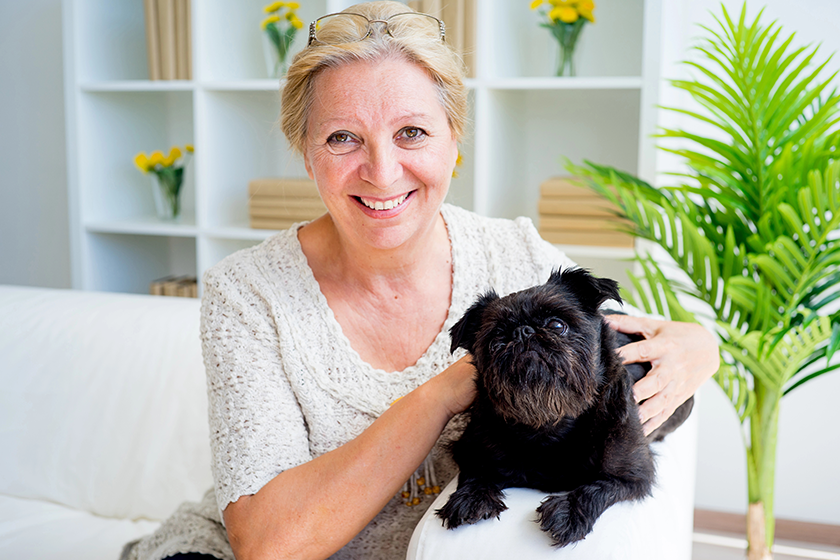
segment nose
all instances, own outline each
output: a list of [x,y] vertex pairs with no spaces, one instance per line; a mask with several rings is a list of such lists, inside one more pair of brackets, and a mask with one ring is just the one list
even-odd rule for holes
[[380,189],[388,189],[398,181],[402,175],[402,166],[399,158],[398,149],[389,142],[372,142],[368,144],[367,157],[367,161],[360,167],[360,175],[363,180]]
[[521,325],[516,328],[513,333],[514,340],[517,342],[521,342],[535,333],[534,328],[528,325]]

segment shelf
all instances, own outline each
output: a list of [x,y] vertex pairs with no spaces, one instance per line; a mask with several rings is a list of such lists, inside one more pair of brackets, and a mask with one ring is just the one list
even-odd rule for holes
[[609,247],[592,246],[570,245],[565,245],[555,244],[555,246],[571,258],[581,257],[585,257],[605,259],[631,259],[635,257],[635,249],[631,248]]
[[202,83],[201,87],[206,90],[211,91],[271,91],[275,92],[280,90],[285,80],[269,79],[253,79],[251,80],[215,81]]
[[164,222],[152,216],[121,220],[92,222],[85,225],[85,230],[89,232],[161,236],[182,237],[195,237],[198,233],[194,217],[182,215],[176,222]]
[[503,78],[487,80],[479,80],[476,85],[494,90],[633,90],[639,90],[642,86],[642,77],[516,77],[514,78]]
[[84,92],[96,93],[97,92],[158,92],[181,91],[191,91],[195,89],[196,85],[194,81],[174,80],[161,80],[157,81],[145,80],[118,80],[114,81],[104,81],[84,83],[80,85],[80,90]]
[[[150,281],[173,273],[199,276],[230,253],[258,244],[276,232],[248,228],[248,181],[260,177],[302,178],[307,175],[303,162],[289,147],[279,125],[281,80],[267,78],[261,23],[266,0],[192,0],[193,80],[149,81],[143,3],[138,0],[63,0],[67,128],[69,198],[71,202],[73,281],[76,288],[145,293]],[[656,111],[641,107],[656,105],[661,0],[599,0],[596,24],[586,26],[577,50],[577,77],[553,77],[557,44],[525,1],[481,0],[478,4],[475,77],[466,79],[470,106],[467,128],[459,147],[463,161],[451,183],[446,201],[484,215],[505,218],[528,216],[536,223],[540,183],[564,172],[562,157],[578,162],[585,158],[639,174],[654,167],[651,133],[656,130]],[[180,222],[163,222],[153,217],[152,178],[137,171],[132,160],[138,152],[162,151],[189,143],[197,148],[186,169]],[[620,277],[634,253],[631,249],[560,245],[572,259],[606,276]],[[300,4],[299,16],[306,22],[350,6],[352,0],[314,0]],[[297,35],[291,54],[306,45],[306,28]]]

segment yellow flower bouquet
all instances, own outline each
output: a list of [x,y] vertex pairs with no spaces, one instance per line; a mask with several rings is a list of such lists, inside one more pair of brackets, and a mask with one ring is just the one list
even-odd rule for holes
[[290,49],[298,30],[303,29],[303,23],[296,14],[301,5],[297,2],[289,2],[277,1],[265,6],[263,10],[269,15],[262,21],[261,25],[264,35],[266,50],[266,59],[270,77],[279,78],[284,74],[288,67]]
[[580,33],[587,22],[595,23],[593,12],[596,6],[592,0],[533,0],[530,6],[532,10],[539,10],[542,17],[541,26],[547,28],[557,40],[559,48],[558,66],[556,72],[556,76],[576,76],[576,71],[574,61],[574,53]]
[[134,158],[135,165],[145,174],[152,173],[155,181],[153,191],[157,215],[162,219],[173,219],[179,217],[181,208],[180,201],[180,193],[183,183],[184,169],[186,165],[186,158],[194,152],[192,144],[186,144],[183,151],[177,145],[171,148],[168,155],[164,155],[162,151],[154,151],[147,155],[141,151]]

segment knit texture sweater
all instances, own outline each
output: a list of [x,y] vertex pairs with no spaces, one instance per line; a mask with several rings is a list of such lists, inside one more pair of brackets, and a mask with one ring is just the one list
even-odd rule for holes
[[[529,219],[506,220],[482,217],[447,204],[441,210],[448,232],[453,262],[451,301],[444,326],[417,363],[399,372],[385,372],[364,362],[343,333],[302,252],[295,227],[279,233],[256,246],[231,255],[204,274],[201,333],[207,377],[214,486],[199,504],[185,503],[154,534],[141,540],[129,553],[130,559],[157,560],[179,552],[201,552],[226,560],[234,560],[219,512],[241,496],[255,493],[281,472],[317,457],[354,439],[395,401],[448,367],[463,354],[451,354],[449,330],[479,295],[492,288],[501,296],[546,281],[552,269],[574,264],[553,246],[542,240]],[[457,429],[452,422],[406,490],[408,498],[398,493],[365,528],[332,558],[377,560],[404,558],[414,526],[433,500],[433,484],[443,487],[456,473],[456,468],[442,444]],[[353,500],[352,495],[341,495],[335,500]]]

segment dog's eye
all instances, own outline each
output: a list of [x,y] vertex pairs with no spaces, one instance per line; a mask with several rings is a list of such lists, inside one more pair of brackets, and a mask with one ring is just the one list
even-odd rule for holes
[[568,331],[568,327],[566,323],[561,320],[557,319],[552,319],[547,322],[547,327],[556,331],[558,334],[563,335]]

